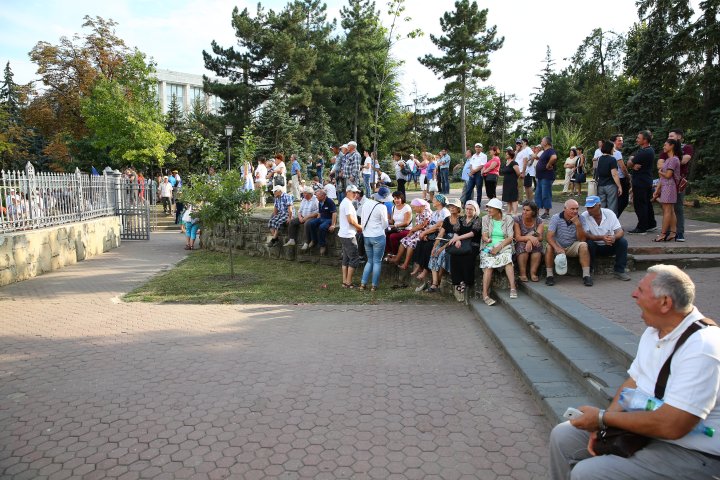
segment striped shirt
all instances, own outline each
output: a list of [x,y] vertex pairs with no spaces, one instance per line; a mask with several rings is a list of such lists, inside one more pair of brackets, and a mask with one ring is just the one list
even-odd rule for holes
[[571,221],[569,222],[564,219],[564,212],[561,212],[552,216],[549,223],[548,230],[554,233],[556,242],[565,249],[578,240],[577,235],[577,230],[575,224]]

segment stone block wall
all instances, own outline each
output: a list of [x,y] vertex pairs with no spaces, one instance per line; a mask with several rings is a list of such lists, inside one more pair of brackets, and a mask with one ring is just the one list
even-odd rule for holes
[[0,235],[0,286],[29,279],[38,275],[70,265],[120,246],[120,217],[112,216],[35,230],[30,230]]

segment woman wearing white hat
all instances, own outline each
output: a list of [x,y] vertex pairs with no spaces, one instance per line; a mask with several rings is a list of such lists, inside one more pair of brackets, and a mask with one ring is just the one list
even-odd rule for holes
[[482,243],[480,257],[480,267],[483,271],[483,285],[482,290],[484,302],[489,306],[497,303],[488,295],[493,271],[496,268],[504,268],[510,284],[510,298],[517,298],[517,294],[512,259],[514,231],[514,220],[510,215],[503,213],[503,204],[499,199],[493,198],[486,204],[489,214],[482,219]]

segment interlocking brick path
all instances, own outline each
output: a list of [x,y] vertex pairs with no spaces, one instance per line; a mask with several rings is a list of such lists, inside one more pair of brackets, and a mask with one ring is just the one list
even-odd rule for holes
[[283,478],[546,478],[548,425],[524,385],[467,309],[456,305],[427,306],[395,305],[357,306],[166,305],[118,302],[118,296],[184,256],[181,236],[163,233],[148,243],[129,243],[101,257],[0,290],[0,478]]

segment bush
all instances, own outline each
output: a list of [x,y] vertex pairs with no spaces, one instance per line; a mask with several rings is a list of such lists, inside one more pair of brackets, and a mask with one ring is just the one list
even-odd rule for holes
[[698,180],[691,181],[688,190],[691,190],[693,194],[716,197],[720,191],[720,175],[710,175]]

